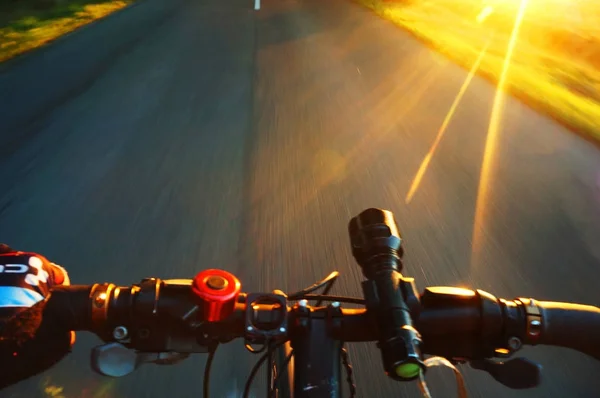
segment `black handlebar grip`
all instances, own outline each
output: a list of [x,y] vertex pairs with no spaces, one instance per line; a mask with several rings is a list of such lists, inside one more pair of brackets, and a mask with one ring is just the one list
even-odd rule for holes
[[426,369],[421,359],[420,347],[422,343],[419,333],[413,328],[411,316],[403,290],[402,263],[402,240],[392,212],[380,209],[370,208],[353,218],[348,225],[353,255],[360,266],[367,281],[363,282],[363,290],[367,303],[367,312],[374,314],[379,329],[378,344],[381,351],[385,372],[390,378],[403,381],[416,379]]
[[50,296],[44,310],[44,317],[48,316],[51,319],[56,323],[56,327],[66,330],[72,330],[76,331],[80,330],[89,331],[93,331],[92,320],[91,292],[93,287],[92,285],[73,285],[69,286],[57,286],[52,288]]
[[541,322],[538,339],[533,338],[537,333],[535,321],[535,318],[529,321],[528,330],[528,335],[534,344],[559,346],[576,350],[589,355],[600,361],[600,308],[594,306],[566,303],[537,301],[541,316]]

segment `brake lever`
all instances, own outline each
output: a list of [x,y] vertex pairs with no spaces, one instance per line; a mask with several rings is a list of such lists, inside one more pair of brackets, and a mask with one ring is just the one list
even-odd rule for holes
[[495,380],[512,389],[527,389],[537,387],[541,382],[541,378],[542,366],[525,358],[518,357],[504,362],[499,362],[486,359],[482,360],[473,360],[468,362],[472,368],[484,371],[491,375]]
[[117,342],[113,342],[98,346],[92,349],[91,356],[91,367],[95,372],[105,376],[116,377],[120,377],[125,376],[131,373],[144,363],[153,363],[161,365],[171,365],[179,362],[189,357],[189,353],[165,352],[137,352]]

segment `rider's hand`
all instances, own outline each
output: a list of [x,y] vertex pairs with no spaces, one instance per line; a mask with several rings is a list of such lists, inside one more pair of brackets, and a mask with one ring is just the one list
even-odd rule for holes
[[75,340],[75,334],[56,327],[51,320],[42,319],[43,310],[51,288],[58,285],[69,285],[70,281],[65,269],[49,261],[44,257],[36,253],[16,251],[4,244],[0,244],[0,368],[2,372],[0,379],[0,389],[46,370],[59,361],[69,352]]

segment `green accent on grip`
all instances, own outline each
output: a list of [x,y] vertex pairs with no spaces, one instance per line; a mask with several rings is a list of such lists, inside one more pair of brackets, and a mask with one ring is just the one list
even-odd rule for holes
[[395,373],[400,377],[406,379],[410,379],[418,376],[421,372],[421,368],[418,364],[412,363],[406,363],[397,365],[395,369]]

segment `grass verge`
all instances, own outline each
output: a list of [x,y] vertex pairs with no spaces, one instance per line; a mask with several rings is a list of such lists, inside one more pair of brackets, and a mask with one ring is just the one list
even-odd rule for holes
[[[600,25],[593,22],[587,26],[579,18],[578,25],[562,23],[559,37],[568,37],[568,42],[548,39],[557,37],[557,21],[551,18],[567,18],[564,14],[541,15],[535,10],[526,12],[508,73],[506,90],[523,100],[534,108],[549,115],[569,128],[599,142],[600,138],[600,61],[600,29]],[[501,72],[516,13],[497,13],[499,18],[481,22],[477,20],[483,10],[482,3],[469,0],[410,1],[401,4],[379,0],[354,0],[371,9],[380,16],[406,29],[467,69],[471,68],[488,41],[491,40],[486,55],[481,63],[479,74],[497,83]],[[575,39],[584,44],[577,52],[573,50]]]
[[0,7],[0,63],[25,52],[41,46],[80,27],[110,14],[130,4],[132,0],[4,0]]

